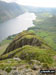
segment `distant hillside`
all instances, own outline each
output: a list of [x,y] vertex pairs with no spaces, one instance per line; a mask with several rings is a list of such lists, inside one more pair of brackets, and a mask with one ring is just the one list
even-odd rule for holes
[[5,21],[15,17],[25,12],[26,11],[34,13],[39,13],[48,12],[56,15],[56,8],[39,8],[31,6],[27,6],[19,5],[16,3],[15,2],[9,3],[2,1],[0,1],[0,23],[4,22]]
[[24,13],[24,12],[23,8],[19,5],[15,3],[7,3],[3,1],[0,1],[0,23],[10,19],[15,17],[23,13]]
[[56,50],[56,15],[48,12],[45,13],[45,12],[41,13],[36,13],[36,20],[33,21],[33,22],[35,26],[28,29],[29,30],[33,31],[38,35],[43,38],[46,42],[48,44],[55,50]]
[[48,8],[40,7],[28,6],[23,6],[27,11],[37,13],[42,13],[46,12],[44,13],[48,12],[56,15],[56,8]]

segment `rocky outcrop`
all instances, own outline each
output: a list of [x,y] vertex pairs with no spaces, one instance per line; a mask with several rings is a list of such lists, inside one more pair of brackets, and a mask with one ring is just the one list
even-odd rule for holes
[[20,34],[13,40],[13,41],[7,48],[5,52],[2,54],[5,54],[16,49],[26,45],[37,46],[41,47],[41,46],[43,42],[40,40],[38,38],[34,33],[25,32]]

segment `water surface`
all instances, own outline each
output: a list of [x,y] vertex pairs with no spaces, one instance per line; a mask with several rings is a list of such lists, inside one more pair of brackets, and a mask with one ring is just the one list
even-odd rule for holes
[[33,13],[29,13],[27,12],[17,17],[6,22],[0,24],[0,41],[1,41],[7,37],[14,34],[21,32],[24,30],[25,30],[30,27],[35,25],[33,25],[33,21],[35,18],[35,14]]

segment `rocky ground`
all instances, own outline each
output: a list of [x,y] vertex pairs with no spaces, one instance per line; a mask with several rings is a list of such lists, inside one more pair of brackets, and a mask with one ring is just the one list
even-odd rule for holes
[[[24,65],[13,66],[13,67],[11,67],[12,68],[10,71],[10,72],[8,70],[6,70],[8,67],[5,68],[4,70],[2,70],[0,69],[0,75],[56,75],[56,73],[53,73],[53,74],[42,74],[42,73],[40,73],[40,70],[42,69],[42,65],[37,65],[38,64],[30,65],[29,67],[28,64],[24,64]],[[34,62],[36,62],[36,60],[34,60]],[[33,61],[33,60],[32,60]],[[38,62],[38,61],[37,61]]]
[[52,50],[52,49],[48,44],[47,45],[45,41],[35,34],[31,32],[23,31],[25,32],[22,32],[15,37],[14,39],[5,50],[1,56],[0,54],[0,75],[56,75],[55,73],[51,74],[47,74],[49,73],[45,74],[41,73],[40,70],[56,70],[56,51]]
[[[34,64],[34,65],[31,65],[32,67],[28,66],[28,64],[24,64],[24,65],[18,65],[18,66],[16,66],[16,67],[14,66],[14,67],[11,67],[13,69],[9,72],[6,70],[8,67],[3,70],[0,69],[0,75],[40,75],[40,68],[42,67],[39,65]],[[36,62],[36,60],[34,62]],[[15,59],[15,58],[14,58]],[[33,60],[32,61],[33,61]]]

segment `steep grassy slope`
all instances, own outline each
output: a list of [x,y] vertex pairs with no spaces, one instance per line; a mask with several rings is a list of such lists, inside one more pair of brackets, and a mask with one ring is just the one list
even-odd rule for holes
[[44,42],[44,40],[40,38],[40,37],[35,35],[34,33],[25,31],[21,33],[15,37],[15,38],[10,45],[9,45],[4,53],[5,54],[11,51],[21,47],[25,45],[37,46],[41,48],[46,48],[47,49],[51,47],[47,47],[49,46]]
[[35,27],[29,28],[29,30],[34,32],[45,40],[48,45],[49,43],[49,47],[50,45],[55,51],[56,49],[56,15],[54,15],[48,12],[44,13],[40,13],[38,14],[37,12],[36,17],[37,15],[36,20],[33,21],[33,22],[35,25]]
[[10,44],[17,34],[16,34],[9,36],[1,42],[0,43],[0,55],[3,54],[3,53],[9,44]]
[[55,54],[56,56],[56,51],[53,51],[45,42],[45,41],[38,36],[36,35],[32,32],[25,31],[23,32],[22,32],[15,37],[15,38],[7,48],[3,54],[3,55],[0,56],[0,60],[6,59],[10,60],[7,58],[12,58],[16,57],[21,59],[22,61],[26,60],[24,61],[28,62],[32,60],[36,60],[39,61],[44,64],[43,67],[45,65],[46,68],[47,66],[50,67],[54,67],[55,65],[56,60],[55,62],[56,59],[54,59]]
[[3,1],[0,1],[0,23],[6,21],[15,17],[23,13],[24,13],[24,11],[23,7],[22,7],[19,5],[15,3],[7,3]]
[[42,49],[38,47],[33,46],[35,47],[28,45],[26,45],[22,47],[14,50],[15,51],[12,51],[0,57],[0,60],[3,59],[9,58],[16,57],[16,56],[23,60],[25,60],[29,61],[33,59],[34,60],[38,60],[42,63],[46,63],[50,65],[52,65],[54,63],[52,57],[56,55],[56,52],[52,50],[50,51],[51,50]]

